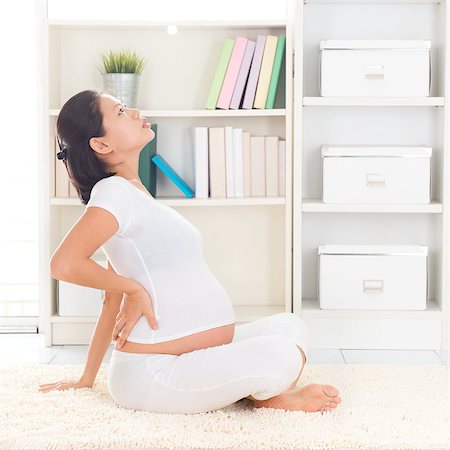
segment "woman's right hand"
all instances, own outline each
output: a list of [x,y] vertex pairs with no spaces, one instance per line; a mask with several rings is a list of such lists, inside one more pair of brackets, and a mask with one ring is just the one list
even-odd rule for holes
[[[116,318],[116,323],[113,332],[113,340],[119,339],[118,340],[117,348],[122,347],[135,324],[142,315],[145,315],[151,327],[155,330],[159,328],[153,310],[151,298],[145,288],[141,285],[137,290],[129,293],[125,293],[122,301],[120,310]],[[121,332],[123,333],[119,338],[118,334]]]

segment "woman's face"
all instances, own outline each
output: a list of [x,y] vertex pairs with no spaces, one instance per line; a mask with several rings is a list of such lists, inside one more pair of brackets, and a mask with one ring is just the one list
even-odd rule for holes
[[[154,133],[146,119],[141,117],[139,109],[129,108],[125,107],[117,98],[103,93],[99,98],[101,111],[103,115],[103,124],[106,134],[101,137],[91,138],[90,143],[91,147],[98,152],[104,154],[109,162],[113,163],[125,159],[131,155],[139,154],[143,147],[155,137]],[[147,123],[149,126],[142,126]]]

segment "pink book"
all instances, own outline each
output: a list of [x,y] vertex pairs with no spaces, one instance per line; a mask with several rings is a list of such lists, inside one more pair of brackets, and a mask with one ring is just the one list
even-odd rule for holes
[[250,67],[254,52],[256,43],[255,41],[248,40],[246,48],[241,66],[231,101],[230,105],[230,109],[239,109],[243,95],[244,90],[246,82],[248,78]]
[[216,108],[225,109],[229,109],[232,97],[243,59],[247,44],[248,39],[243,37],[237,37],[233,49],[227,69],[217,103]]

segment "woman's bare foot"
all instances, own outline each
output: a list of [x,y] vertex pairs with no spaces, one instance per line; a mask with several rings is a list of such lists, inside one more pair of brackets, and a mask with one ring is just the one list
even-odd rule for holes
[[339,395],[339,391],[331,385],[310,384],[297,391],[285,391],[279,395],[266,400],[254,400],[255,407],[265,407],[289,410],[301,410],[307,412],[324,412],[336,408],[337,404],[341,402]]

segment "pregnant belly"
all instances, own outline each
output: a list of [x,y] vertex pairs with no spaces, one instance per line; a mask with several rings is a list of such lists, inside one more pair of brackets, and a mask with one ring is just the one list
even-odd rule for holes
[[145,344],[126,341],[124,345],[119,349],[117,347],[117,340],[115,344],[115,350],[132,353],[158,353],[179,355],[196,350],[206,348],[227,344],[232,342],[234,336],[235,324],[229,324],[214,328],[176,339],[159,343],[151,344]]

